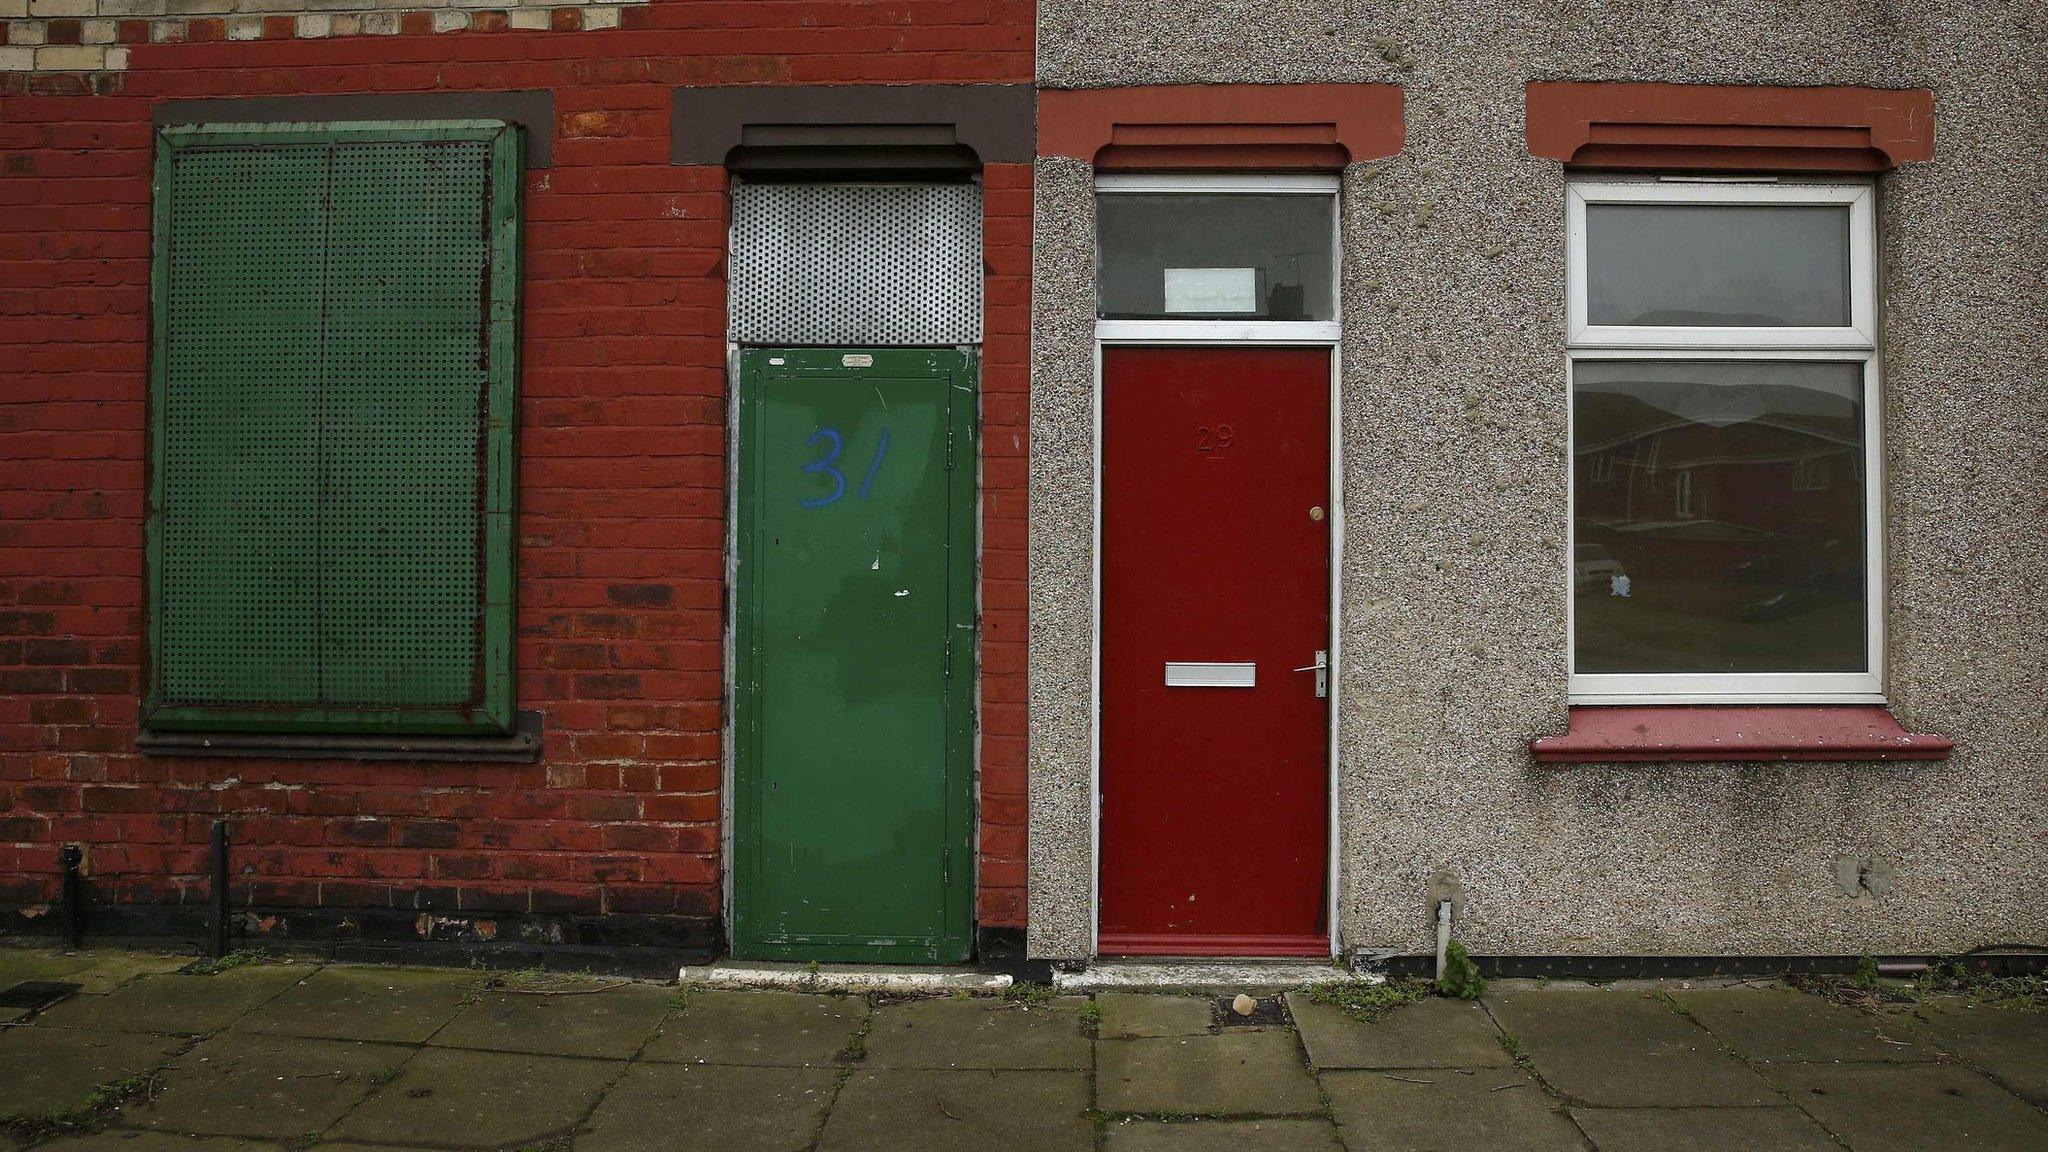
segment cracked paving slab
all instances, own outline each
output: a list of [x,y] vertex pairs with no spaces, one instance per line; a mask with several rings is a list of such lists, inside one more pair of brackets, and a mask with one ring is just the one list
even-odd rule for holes
[[1099,1041],[1097,1045],[1097,1106],[1107,1112],[1232,1116],[1301,1114],[1321,1111],[1321,1102],[1292,1030],[1244,1030],[1215,1035]]
[[1570,1113],[1601,1152],[1838,1152],[1841,1148],[1817,1122],[1798,1109],[1788,1107],[1722,1108],[1573,1109]]
[[141,977],[103,996],[74,996],[38,1017],[37,1026],[113,1031],[204,1034],[221,1030],[316,971],[315,967],[289,964],[259,964],[239,967],[213,975],[164,974]]
[[869,1014],[865,997],[745,991],[691,990],[687,993],[683,1007],[668,1016],[640,1056],[644,1061],[710,1064],[802,1066],[834,1064]]
[[1105,1152],[1345,1152],[1333,1122],[1320,1118],[1267,1118],[1254,1120],[1200,1120],[1185,1122],[1165,1122],[1146,1120],[1112,1121],[1105,1134]]
[[85,1031],[24,1027],[0,1031],[0,1116],[54,1114],[82,1106],[101,1085],[153,1069],[173,1056],[188,1041],[157,1035]]
[[672,990],[646,985],[623,984],[584,991],[543,993],[512,991],[488,993],[465,1007],[432,1037],[435,1046],[626,1060],[638,1053],[670,1011],[674,997]]
[[870,1068],[855,1073],[842,1088],[823,1129],[818,1152],[867,1152],[878,1149],[915,1149],[919,1152],[985,1152],[999,1148],[1009,1152],[1088,1152],[1094,1148],[1094,1128],[1086,1114],[1089,1104],[1086,1074],[1076,1071],[1010,1070],[938,1070]]
[[1287,1002],[1312,1063],[1319,1069],[1501,1067],[1513,1063],[1492,1020],[1477,1003],[1433,997],[1393,1009],[1373,1022],[1359,1022],[1338,1006],[1317,1003],[1304,994],[1288,993]]
[[1519,1069],[1477,1069],[1471,1076],[1451,1069],[1424,1072],[1344,1071],[1326,1073],[1320,1078],[1334,1117],[1349,1147],[1377,1152],[1436,1152],[1461,1148],[1531,1152],[1584,1152],[1585,1142],[1560,1105]]
[[1920,1061],[1936,1059],[1938,1055],[1897,1023],[1869,1015],[1804,992],[1780,987],[1754,988],[1731,987],[1674,991],[1671,995],[1681,1008],[1730,1048],[1752,1060],[1761,1062]]
[[334,1138],[377,1143],[417,1142],[432,1145],[483,1148],[540,1140],[569,1129],[587,1115],[605,1089],[625,1068],[621,1063],[536,1055],[437,1049],[428,1048],[404,1065],[402,1072],[347,1114],[331,1133]]
[[347,1041],[253,1036],[228,1033],[203,1042],[174,1061],[163,1075],[164,1089],[150,1101],[128,1108],[125,1122],[131,1126],[186,1132],[289,1140],[326,1129],[406,1061],[412,1050]]
[[797,1152],[811,1143],[833,1093],[838,1071],[822,1067],[732,1067],[712,1065],[646,1064],[631,1067],[575,1138],[578,1152]]
[[318,971],[236,1025],[238,1030],[267,1034],[398,1043],[419,1043],[429,1038],[475,996],[480,976],[436,970],[331,966]]
[[1987,1072],[2010,1089],[2044,1107],[2048,1107],[2048,1011],[2031,1011],[2008,1007],[1974,1005],[1964,1000],[1937,1000],[1922,1005],[1912,1014],[1911,1027],[1943,1050]]
[[1720,1051],[1712,1035],[1651,994],[1633,990],[1598,991],[1516,993],[1486,1000],[1487,1006],[1504,1031],[1511,1036],[1547,1083],[1576,1102],[1602,1106],[1757,1106],[1779,1102],[1758,1072]]
[[1089,1041],[1080,1031],[1079,1000],[1049,1005],[1033,1005],[983,999],[937,999],[885,1005],[876,1009],[866,1040],[867,1064],[878,1067],[949,1069],[1083,1069],[1089,1066]]
[[2048,1147],[2048,1117],[1975,1071],[1950,1064],[1887,1065],[1883,1064],[1790,1064],[1770,1066],[1767,1074],[1786,1091],[1786,1095],[1858,1152],[2036,1152]]

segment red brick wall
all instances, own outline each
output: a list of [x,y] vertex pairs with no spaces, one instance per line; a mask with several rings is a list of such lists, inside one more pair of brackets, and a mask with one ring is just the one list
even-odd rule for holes
[[[462,912],[632,912],[714,917],[718,910],[725,398],[722,170],[669,165],[669,91],[684,83],[1029,82],[1032,7],[1012,1],[658,3],[622,13],[629,27],[604,32],[473,32],[426,36],[134,45],[128,72],[97,78],[104,95],[78,95],[80,76],[0,77],[0,903],[35,903],[55,896],[60,844],[86,843],[95,900],[124,903],[202,903],[208,825],[222,815],[235,822],[238,903]],[[553,167],[527,174],[521,391],[518,705],[544,713],[546,756],[535,765],[146,758],[133,753],[141,661],[151,102],[165,98],[550,87],[558,115]],[[1024,540],[1030,167],[988,169],[981,914],[983,926],[1022,925],[1024,814]]]

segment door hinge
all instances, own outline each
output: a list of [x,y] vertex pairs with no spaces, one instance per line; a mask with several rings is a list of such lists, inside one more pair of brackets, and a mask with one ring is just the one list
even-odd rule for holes
[[947,470],[951,471],[954,467],[954,433],[949,424],[946,434],[945,449],[946,455],[945,459]]
[[950,886],[950,861],[951,855],[950,848],[943,848],[942,853],[942,886]]
[[951,678],[953,671],[953,646],[952,639],[949,635],[943,643],[942,656],[942,677]]

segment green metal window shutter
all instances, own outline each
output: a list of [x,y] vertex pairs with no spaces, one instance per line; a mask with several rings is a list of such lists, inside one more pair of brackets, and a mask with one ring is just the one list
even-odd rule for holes
[[517,129],[493,121],[425,124],[168,128],[159,139],[156,177],[147,723],[151,728],[304,731],[502,731],[511,728],[511,526],[519,165]]

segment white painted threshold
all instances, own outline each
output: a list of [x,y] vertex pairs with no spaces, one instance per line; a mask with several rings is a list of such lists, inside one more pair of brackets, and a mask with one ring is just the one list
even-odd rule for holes
[[802,991],[894,992],[903,993],[958,991],[994,992],[1009,988],[1014,981],[1008,974],[992,974],[954,967],[925,967],[886,965],[824,964],[815,966],[791,962],[731,961],[710,965],[682,967],[678,981],[685,986]]
[[1075,971],[1054,970],[1053,983],[1059,990],[1077,992],[1153,988],[1198,988],[1223,990],[1292,988],[1337,982],[1353,982],[1370,985],[1383,983],[1386,977],[1337,963],[1293,960],[1162,959],[1094,961]]

